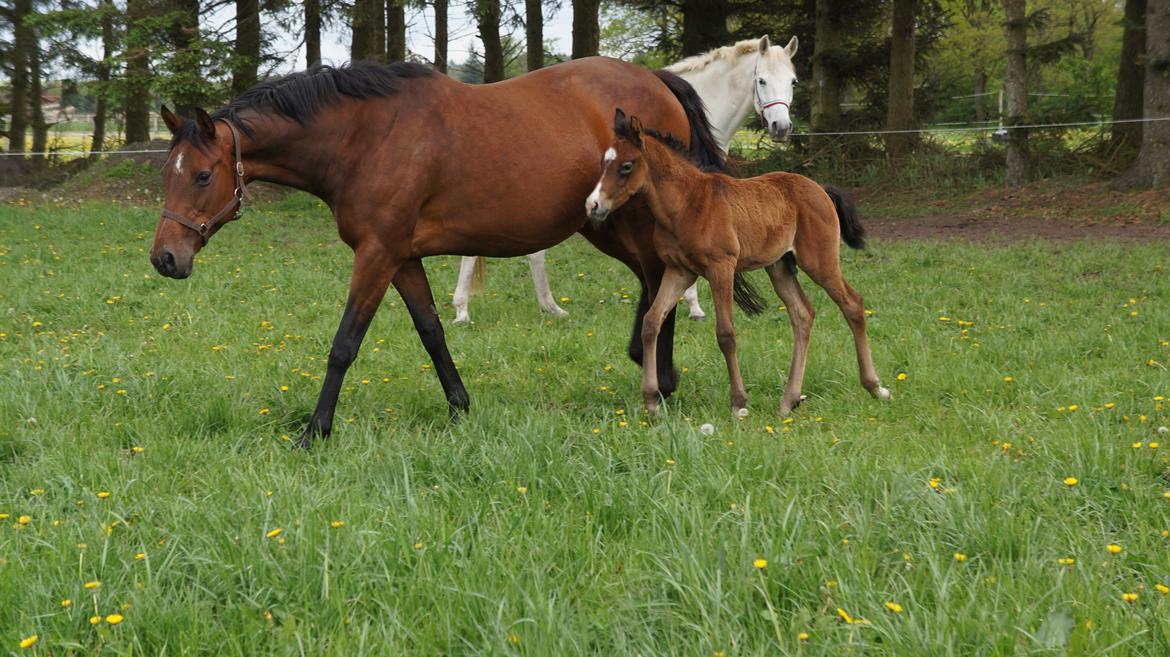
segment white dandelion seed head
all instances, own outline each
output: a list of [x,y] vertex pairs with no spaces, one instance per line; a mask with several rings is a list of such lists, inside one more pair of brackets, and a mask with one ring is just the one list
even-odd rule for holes
[[700,432],[704,435],[711,436],[715,431],[715,426],[710,423],[704,423],[700,428]]

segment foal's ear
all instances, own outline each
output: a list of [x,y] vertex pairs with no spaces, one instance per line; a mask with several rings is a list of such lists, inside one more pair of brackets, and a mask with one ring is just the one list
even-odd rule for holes
[[640,148],[643,142],[643,125],[639,118],[635,116],[631,116],[629,120],[629,132],[631,140]]
[[784,50],[790,59],[796,54],[798,47],[798,38],[794,35],[790,40],[788,44],[785,46]]
[[165,104],[160,107],[160,115],[173,136],[179,129],[184,121],[183,119],[169,110]]
[[617,135],[623,135],[628,130],[629,122],[625,113],[620,107],[615,108],[614,125],[614,133]]
[[196,120],[199,127],[205,138],[210,141],[215,141],[215,129],[213,121],[206,111],[201,108],[196,108]]
[[760,38],[758,46],[759,52],[761,54],[767,54],[770,47],[770,39],[768,35],[765,35]]

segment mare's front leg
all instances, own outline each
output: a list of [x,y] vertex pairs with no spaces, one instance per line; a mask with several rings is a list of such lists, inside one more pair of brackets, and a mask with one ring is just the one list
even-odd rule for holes
[[[668,314],[673,313],[680,294],[697,279],[695,274],[680,268],[669,267],[664,273],[653,304],[645,314],[642,322],[641,339],[646,362],[654,362],[657,358],[658,341],[663,323]],[[654,416],[657,411],[661,393],[660,389],[658,367],[643,367],[642,395],[648,415]]]
[[444,332],[434,302],[433,295],[420,259],[411,259],[403,263],[393,280],[393,284],[405,302],[419,336],[431,359],[449,405],[449,411],[453,419],[459,413],[469,411],[469,398],[446,345]]
[[748,413],[746,408],[747,398],[736,354],[736,336],[733,319],[733,292],[735,268],[735,260],[730,260],[713,265],[708,268],[707,277],[711,287],[716,319],[716,335],[719,346],[724,356],[729,376],[731,407],[737,417],[746,417]]
[[308,447],[314,438],[325,438],[330,435],[338,396],[346,373],[358,353],[363,339],[392,279],[402,264],[401,260],[391,255],[374,239],[355,247],[355,258],[348,299],[328,357],[326,374],[318,400],[307,427],[296,443],[300,447]]
[[541,250],[527,256],[536,296],[541,310],[555,317],[563,317],[568,316],[568,312],[561,308],[555,301],[550,288],[545,261],[545,251]]

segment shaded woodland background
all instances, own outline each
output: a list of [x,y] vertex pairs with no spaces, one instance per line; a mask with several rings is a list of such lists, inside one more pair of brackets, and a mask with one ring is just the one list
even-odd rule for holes
[[[524,0],[364,0],[6,0],[0,12],[0,142],[12,156],[0,157],[0,173],[9,179],[54,179],[45,170],[83,163],[42,153],[101,151],[150,142],[158,123],[153,113],[162,101],[189,115],[196,106],[216,107],[270,74],[320,63],[323,32],[347,33],[350,59],[419,60],[467,82],[492,82],[570,58],[605,54],[656,67],[742,39],[768,34],[781,43],[794,33],[802,43],[795,62],[801,81],[792,104],[801,136],[782,148],[769,146],[759,167],[831,171],[840,176],[864,162],[896,167],[943,156],[1017,184],[1039,176],[1084,172],[1140,187],[1170,185],[1170,120],[1170,66],[1170,0],[604,0]],[[472,15],[481,45],[460,62],[448,60],[449,14],[454,8]],[[571,45],[546,41],[542,28],[551,14],[568,11],[573,16]],[[407,30],[422,31],[432,47],[421,52],[407,50]],[[76,140],[51,138],[71,127]],[[1060,128],[1015,128],[1062,123]],[[823,135],[840,132],[866,132],[862,135]]]

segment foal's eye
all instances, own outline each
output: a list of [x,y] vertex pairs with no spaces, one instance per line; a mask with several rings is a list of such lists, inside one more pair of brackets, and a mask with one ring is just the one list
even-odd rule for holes
[[205,186],[209,183],[211,176],[211,172],[206,170],[197,173],[195,179],[195,183],[201,186]]
[[634,161],[627,161],[622,164],[619,168],[619,174],[623,176],[628,176],[632,172],[634,165]]

